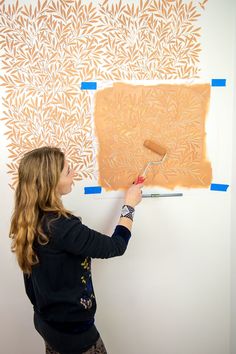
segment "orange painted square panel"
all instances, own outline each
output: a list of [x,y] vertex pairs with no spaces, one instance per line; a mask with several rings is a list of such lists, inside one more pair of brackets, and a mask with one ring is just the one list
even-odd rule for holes
[[148,169],[145,186],[160,186],[171,189],[180,186],[192,188],[205,188],[210,185],[212,178],[212,171],[210,162],[206,159],[206,141],[205,124],[210,98],[210,84],[195,84],[191,85],[181,84],[163,84],[154,86],[136,85],[116,83],[112,86],[96,92],[95,97],[95,107],[94,114],[96,134],[99,147],[98,155],[99,173],[99,184],[107,190],[115,190],[125,188],[131,184],[142,171],[148,161],[159,161],[162,157],[143,146],[144,141],[148,139],[164,147],[167,151],[166,159],[160,165],[152,166]]

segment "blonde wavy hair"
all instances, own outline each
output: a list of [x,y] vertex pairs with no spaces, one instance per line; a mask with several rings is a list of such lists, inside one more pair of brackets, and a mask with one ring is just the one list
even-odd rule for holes
[[67,217],[69,213],[63,206],[60,196],[57,192],[57,187],[61,172],[64,166],[65,160],[64,154],[59,148],[46,146],[31,151],[25,154],[20,162],[18,170],[18,183],[15,194],[15,205],[11,221],[9,236],[12,240],[11,249],[16,255],[17,260],[20,267],[25,274],[30,274],[32,270],[32,266],[40,262],[34,250],[34,242],[36,241],[43,245],[48,244],[49,238],[42,230],[41,220],[44,215],[49,212],[55,212],[57,217],[63,215]]

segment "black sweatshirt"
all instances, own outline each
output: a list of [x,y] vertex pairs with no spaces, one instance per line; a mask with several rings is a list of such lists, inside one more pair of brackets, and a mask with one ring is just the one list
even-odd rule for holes
[[72,216],[68,218],[62,216],[58,219],[47,224],[52,215],[44,218],[43,227],[44,232],[49,236],[49,242],[45,245],[41,245],[36,241],[34,247],[39,259],[39,263],[32,268],[32,273],[30,276],[24,275],[26,292],[34,307],[34,311],[41,319],[54,328],[60,330],[65,333],[79,333],[89,328],[94,323],[94,316],[96,309],[96,301],[93,288],[91,276],[91,258],[108,258],[122,255],[125,251],[131,234],[129,230],[123,226],[117,225],[112,236],[110,237],[93,230],[83,225],[78,217]]

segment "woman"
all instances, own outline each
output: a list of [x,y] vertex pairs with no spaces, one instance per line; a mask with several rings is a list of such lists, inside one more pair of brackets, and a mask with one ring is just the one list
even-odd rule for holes
[[19,165],[18,176],[18,184],[15,195],[15,205],[10,228],[10,236],[12,240],[12,249],[16,254],[19,265],[23,272],[26,292],[34,308],[34,326],[46,342],[46,353],[57,354],[69,354],[92,353],[106,354],[106,350],[94,323],[94,317],[96,309],[96,302],[91,277],[91,258],[108,258],[122,255],[125,251],[130,237],[135,206],[141,201],[141,191],[142,183],[132,185],[126,192],[120,219],[111,237],[102,234],[87,227],[81,223],[80,219],[64,208],[60,197],[70,192],[72,188],[74,172],[69,165],[60,149],[53,147],[42,147],[29,152],[23,157]]

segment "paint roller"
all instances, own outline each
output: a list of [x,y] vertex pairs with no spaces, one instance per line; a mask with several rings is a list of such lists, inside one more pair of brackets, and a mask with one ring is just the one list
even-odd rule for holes
[[153,152],[158,154],[161,158],[161,159],[154,161],[150,161],[145,165],[142,173],[140,174],[135,183],[137,184],[139,183],[143,183],[146,177],[147,171],[152,165],[158,165],[162,163],[165,159],[167,155],[167,153],[166,149],[162,146],[150,140],[145,140],[143,144],[145,147]]
[[[158,165],[162,163],[165,159],[167,155],[167,152],[165,148],[158,144],[150,140],[145,140],[143,145],[147,148],[153,152],[158,154],[158,155],[162,158],[156,161],[149,161],[145,166],[142,173],[140,174],[135,183],[137,184],[142,183],[144,182],[147,172],[147,171],[151,165]],[[171,197],[178,197],[183,196],[183,193],[163,193],[165,194],[157,193],[153,193],[149,194],[142,194],[142,198]]]

